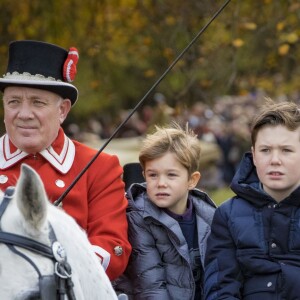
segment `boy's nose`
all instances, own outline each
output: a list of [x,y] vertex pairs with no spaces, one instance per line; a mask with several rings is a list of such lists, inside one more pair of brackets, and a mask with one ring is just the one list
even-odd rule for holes
[[274,164],[281,164],[281,159],[279,153],[274,152],[272,155],[271,159],[271,163]]
[[158,181],[158,185],[161,186],[165,186],[166,182],[164,177],[162,176],[160,176]]

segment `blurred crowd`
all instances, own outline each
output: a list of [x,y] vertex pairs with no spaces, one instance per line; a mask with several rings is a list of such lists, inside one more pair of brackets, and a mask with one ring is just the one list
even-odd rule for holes
[[[144,135],[152,130],[156,124],[161,125],[168,124],[173,120],[184,126],[187,122],[190,128],[194,130],[200,140],[218,145],[220,152],[219,160],[215,162],[215,168],[212,170],[208,170],[202,178],[201,183],[211,189],[218,188],[229,185],[244,152],[249,151],[251,147],[250,136],[250,124],[258,106],[263,103],[266,96],[262,91],[241,96],[223,96],[215,100],[213,105],[210,106],[202,102],[197,102],[190,107],[186,107],[182,104],[175,107],[171,107],[167,104],[167,100],[163,94],[159,93],[154,94],[153,104],[144,105],[139,111],[135,112],[118,133],[115,137],[122,138],[140,136]],[[79,126],[74,124],[69,124],[67,130],[70,135],[79,140],[84,141],[94,136],[103,139],[109,138],[114,131],[128,116],[131,112],[125,110],[120,113],[119,119],[111,123],[107,123],[95,118],[90,119],[85,130],[80,130]]]

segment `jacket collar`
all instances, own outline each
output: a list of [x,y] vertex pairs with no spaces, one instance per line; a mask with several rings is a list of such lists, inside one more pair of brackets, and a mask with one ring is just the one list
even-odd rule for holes
[[[232,181],[230,186],[232,190],[239,198],[243,198],[257,207],[262,207],[269,204],[270,202],[277,203],[275,200],[262,189],[261,184],[256,171],[256,168],[253,162],[253,157],[251,152],[246,152],[243,157],[241,161],[238,169]],[[295,206],[300,206],[300,200],[299,202],[300,194],[300,187],[297,187],[288,197],[281,201],[281,203],[289,204]]]
[[[56,139],[51,146],[39,152],[56,170],[65,175],[70,169],[74,161],[75,155],[75,146],[73,142],[66,136],[61,127],[58,134]],[[0,138],[0,169],[4,170],[14,165],[26,157],[30,154],[23,151],[15,147],[10,140],[8,135],[6,134]]]

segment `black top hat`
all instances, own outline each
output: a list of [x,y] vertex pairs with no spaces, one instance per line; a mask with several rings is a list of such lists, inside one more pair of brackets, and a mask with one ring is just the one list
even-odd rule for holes
[[7,69],[7,73],[0,80],[0,90],[3,92],[6,87],[11,86],[24,86],[33,87],[50,91],[62,96],[60,97],[70,99],[73,105],[76,101],[78,97],[78,91],[76,87],[69,83],[74,79],[76,72],[76,64],[78,60],[78,53],[76,48],[70,48],[69,52],[63,48],[48,43],[37,41],[24,40],[11,42],[9,46],[9,57]]

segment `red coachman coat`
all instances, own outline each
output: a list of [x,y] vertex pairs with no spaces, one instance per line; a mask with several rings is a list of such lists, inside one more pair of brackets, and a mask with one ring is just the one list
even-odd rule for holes
[[[127,237],[127,226],[126,213],[127,201],[124,196],[124,184],[121,177],[123,171],[117,156],[101,153],[63,200],[62,205],[63,209],[74,218],[77,222],[87,233],[97,255],[101,258],[102,264],[111,280],[122,274],[127,265],[131,250]],[[0,142],[0,189],[4,191],[9,186],[14,186],[20,173],[20,165],[25,162],[37,171],[44,183],[46,191],[51,202],[57,200],[74,179],[94,156],[98,151],[78,142],[70,140],[64,133],[61,128],[58,137],[50,147],[34,155],[26,153],[16,148],[11,142],[7,134],[1,137]]]

